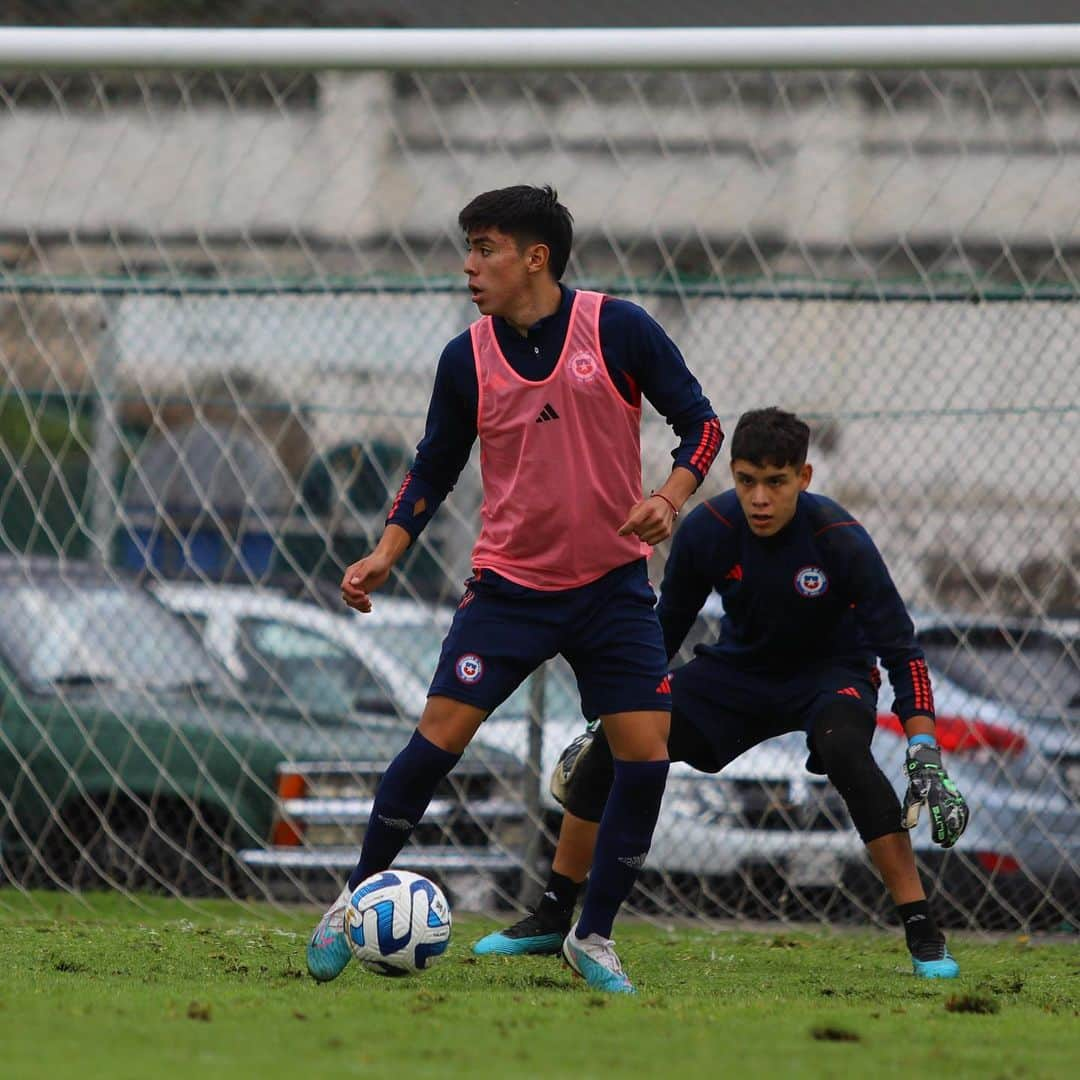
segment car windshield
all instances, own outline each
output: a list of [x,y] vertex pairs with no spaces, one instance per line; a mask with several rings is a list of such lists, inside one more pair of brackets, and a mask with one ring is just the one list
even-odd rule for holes
[[248,618],[240,620],[239,649],[244,672],[243,683],[248,692],[257,696],[282,699],[294,706],[329,713],[348,713],[354,710],[394,714],[395,706],[391,696],[373,672],[347,649],[321,633],[276,619]]
[[1080,643],[1037,631],[1013,636],[996,627],[952,631],[948,628],[934,628],[920,633],[919,638],[930,666],[967,691],[987,698],[1004,702],[1022,711],[1044,714],[1080,708]]
[[179,619],[140,590],[106,583],[81,584],[58,581],[0,589],[0,648],[27,684],[37,687],[86,684],[167,689],[219,684],[218,672],[200,644]]

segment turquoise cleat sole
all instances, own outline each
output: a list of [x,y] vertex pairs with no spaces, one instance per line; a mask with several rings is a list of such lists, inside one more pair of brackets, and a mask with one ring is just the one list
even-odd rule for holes
[[306,956],[309,973],[316,981],[323,982],[335,979],[347,967],[352,955],[344,930],[344,914],[352,893],[346,884],[339,896],[319,921],[307,945]]
[[946,951],[942,958],[928,961],[923,961],[913,956],[912,960],[914,973],[917,977],[929,979],[953,979],[959,976],[959,966],[955,959]]
[[334,980],[343,971],[350,961],[352,955],[344,933],[337,933],[333,931],[321,932],[321,927],[308,943],[306,955],[309,974],[317,981],[324,982]]
[[502,955],[506,956],[525,955],[554,955],[559,953],[565,936],[558,933],[553,933],[527,937],[515,938],[508,937],[504,932],[499,931],[489,934],[474,944],[473,951],[476,955]]

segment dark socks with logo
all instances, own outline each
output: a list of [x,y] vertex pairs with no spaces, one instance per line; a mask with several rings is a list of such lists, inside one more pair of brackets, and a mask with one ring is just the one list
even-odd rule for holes
[[614,782],[600,823],[593,866],[577,928],[577,936],[583,939],[593,932],[609,939],[616,912],[630,892],[648,853],[664,790],[669,766],[669,761],[631,762],[616,760],[614,764]]
[[909,951],[920,959],[931,958],[921,955],[925,952],[939,951],[945,940],[930,912],[926,899],[896,906],[904,928]]
[[572,914],[580,891],[584,883],[575,883],[570,878],[552,870],[544,891],[537,905],[537,913],[553,920],[567,920]]
[[408,840],[413,829],[425,812],[438,784],[455,766],[461,755],[448,752],[431,743],[417,729],[408,743],[386,770],[379,785],[365,835],[360,859],[348,882],[349,888],[354,889],[366,878],[387,868]]

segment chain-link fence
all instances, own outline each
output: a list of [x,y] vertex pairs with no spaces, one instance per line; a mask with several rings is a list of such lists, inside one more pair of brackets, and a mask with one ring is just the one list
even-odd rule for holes
[[[456,210],[477,191],[511,181],[554,181],[578,220],[570,278],[643,304],[678,343],[729,431],[741,410],[775,402],[812,422],[815,484],[867,524],[913,612],[930,667],[951,771],[973,805],[972,827],[947,857],[917,833],[921,869],[952,920],[981,926],[1075,924],[1080,876],[1080,518],[1080,323],[1076,314],[1080,85],[1074,71],[919,73],[399,74],[23,74],[4,77],[0,422],[0,673],[0,861],[6,883],[324,898],[355,860],[378,776],[417,720],[442,635],[467,574],[480,494],[474,462],[367,618],[344,612],[336,593],[343,568],[371,547],[421,434],[438,350],[474,317],[456,270]],[[644,912],[837,920],[878,916],[885,900],[836,792],[803,770],[804,747],[780,739],[711,777],[675,769],[636,907]],[[443,880],[455,904],[478,907],[527,901],[542,870],[557,818],[545,784],[552,760],[583,723],[568,670],[553,663],[496,712],[439,795],[400,862]],[[674,436],[648,409],[642,435],[647,486],[667,475]],[[874,752],[899,786],[903,746],[884,690]],[[702,494],[726,485],[719,461]]]

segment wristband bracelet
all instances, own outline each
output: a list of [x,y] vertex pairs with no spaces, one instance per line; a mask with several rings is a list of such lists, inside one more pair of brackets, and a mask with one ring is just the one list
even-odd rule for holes
[[650,492],[650,497],[658,497],[667,503],[671,510],[675,519],[679,516],[679,511],[668,497],[658,491],[654,490]]
[[919,733],[908,738],[908,746],[922,745],[933,746],[937,745],[935,736],[927,733]]

